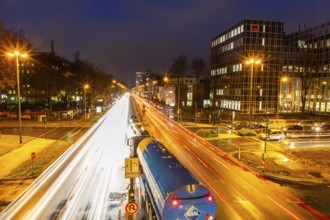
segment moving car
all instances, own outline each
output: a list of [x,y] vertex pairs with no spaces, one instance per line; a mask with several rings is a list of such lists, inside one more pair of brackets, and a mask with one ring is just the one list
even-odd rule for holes
[[268,129],[268,133],[261,133],[257,136],[261,139],[264,140],[282,140],[285,136],[284,132],[282,130],[276,129]]

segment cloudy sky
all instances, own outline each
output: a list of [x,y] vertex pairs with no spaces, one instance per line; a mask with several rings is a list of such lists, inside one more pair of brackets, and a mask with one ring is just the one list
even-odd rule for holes
[[55,52],[60,56],[72,61],[74,52],[79,51],[84,59],[92,61],[108,73],[112,74],[132,86],[135,78],[135,72],[149,70],[162,74],[166,72],[174,59],[180,55],[185,55],[190,61],[195,58],[201,58],[208,62],[211,38],[245,18],[284,21],[285,31],[289,33],[297,30],[299,24],[308,28],[324,23],[330,22],[330,0],[152,0],[16,0],[0,0],[0,19],[7,28],[20,28],[25,30],[26,36],[33,42],[33,46],[39,51],[50,51],[50,43],[53,39],[55,46]]

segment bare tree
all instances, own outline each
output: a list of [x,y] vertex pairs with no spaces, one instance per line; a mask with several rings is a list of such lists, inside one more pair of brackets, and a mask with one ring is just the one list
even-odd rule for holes
[[206,65],[203,59],[196,58],[192,61],[191,66],[192,70],[193,70],[198,78],[199,78],[200,75],[203,74],[206,68]]
[[313,81],[318,77],[318,68],[316,56],[317,56],[316,52],[312,49],[303,48],[299,53],[298,56],[298,61],[301,67],[299,72],[300,72],[299,76],[300,76],[302,86],[301,99],[302,104],[301,107],[301,112],[304,113],[305,111],[306,102],[307,98],[307,94],[310,92]]
[[182,55],[180,55],[177,59],[173,59],[173,63],[171,67],[170,68],[169,72],[177,76],[178,78],[178,82],[177,86],[178,90],[177,95],[178,99],[177,103],[177,109],[180,110],[181,110],[181,105],[180,101],[181,95],[181,77],[186,74],[189,69],[189,67],[188,62],[186,57]]
[[6,29],[0,20],[0,54],[1,52],[0,59],[0,89],[3,89],[7,87],[14,88],[16,84],[16,74],[15,63],[12,59],[8,58],[7,53],[12,52],[16,50],[21,50],[28,51],[31,46],[30,42],[25,38],[23,29],[16,30],[14,29]]
[[170,72],[176,75],[181,76],[185,75],[189,69],[189,67],[188,62],[186,57],[182,55],[181,54],[178,58],[174,59],[173,60],[172,66],[170,68],[169,72]]

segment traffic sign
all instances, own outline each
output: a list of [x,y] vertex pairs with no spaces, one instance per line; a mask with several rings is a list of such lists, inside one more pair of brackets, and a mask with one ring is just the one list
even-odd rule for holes
[[139,166],[139,159],[136,157],[132,158],[125,158],[125,178],[135,178],[139,177],[140,173]]
[[135,202],[129,202],[131,203],[127,203],[125,207],[125,210],[127,214],[132,215],[137,213],[138,211],[138,204]]
[[32,160],[35,159],[36,155],[36,153],[34,152],[31,153],[31,158]]

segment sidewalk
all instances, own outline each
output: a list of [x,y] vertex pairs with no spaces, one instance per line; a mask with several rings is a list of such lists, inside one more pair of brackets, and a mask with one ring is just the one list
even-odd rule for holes
[[[0,133],[0,211],[4,209],[8,204],[19,196],[44,169],[66,150],[71,144],[65,141],[28,136],[29,130],[28,128],[46,128],[69,127],[75,128],[76,127],[90,127],[95,123],[91,122],[85,123],[84,118],[79,119],[50,121],[45,124],[42,122],[31,120],[22,120],[22,128],[24,128],[24,136],[22,136],[23,143],[19,144],[19,138],[18,134],[12,135],[1,134],[1,129]],[[18,132],[19,123],[18,120],[9,120],[0,118],[0,129],[12,128]],[[34,164],[32,168],[32,153],[35,153]]]
[[[76,118],[71,120],[67,119],[58,120],[50,121],[45,122],[47,123],[40,122],[33,120],[27,119],[29,120],[23,119],[22,120],[22,127],[46,127],[44,126],[51,127],[61,127],[59,126],[66,127],[70,127],[79,126],[81,127],[86,126],[86,123],[85,123],[83,118]],[[10,119],[0,119],[0,127],[19,127],[19,121],[15,119],[16,120]]]
[[[43,138],[36,138],[25,143],[13,150],[0,156],[0,178],[6,177],[8,175],[20,164],[21,164],[26,161],[31,160],[31,156],[32,152],[36,153],[39,157],[39,153],[45,148],[57,141],[55,140],[51,140],[49,139],[47,140]],[[13,135],[2,135],[0,139],[2,141],[0,142],[5,142],[12,141],[12,139]],[[16,135],[13,137],[17,139],[17,136]]]
[[[20,145],[18,135],[9,135],[1,134],[0,130],[0,148],[1,146],[0,155],[0,179],[5,177],[11,173],[18,166],[23,163],[30,160],[31,162],[31,154],[34,153],[39,157],[40,153],[46,148],[50,146],[58,140],[46,139],[45,138],[31,137],[26,134],[22,137],[23,141]],[[85,123],[83,119],[79,118],[78,119],[68,120],[58,120],[45,123],[32,120],[22,120],[22,128],[33,128],[31,127],[40,128],[45,128],[46,125],[48,128],[57,127],[78,127],[91,126],[92,123]],[[18,128],[19,124],[18,120],[8,120],[0,119],[0,128]]]

